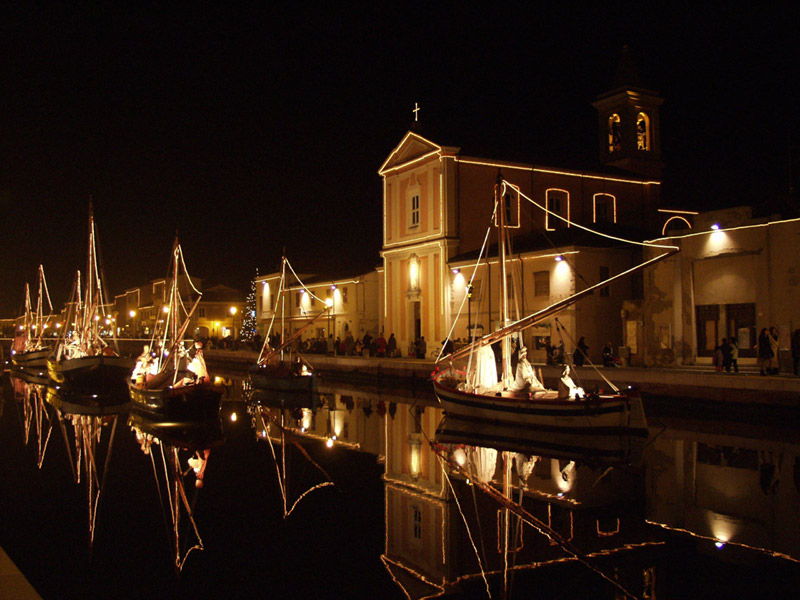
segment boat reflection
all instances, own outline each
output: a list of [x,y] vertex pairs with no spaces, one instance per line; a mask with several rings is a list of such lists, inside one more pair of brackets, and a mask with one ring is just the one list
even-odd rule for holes
[[652,564],[639,565],[627,572],[601,567],[597,557],[661,543],[643,528],[638,507],[644,504],[642,470],[630,464],[631,458],[641,461],[641,436],[586,436],[553,438],[552,432],[542,433],[448,414],[443,420],[440,408],[412,405],[388,425],[386,464],[386,545],[383,561],[393,578],[410,598],[432,597],[453,593],[479,594],[508,597],[516,583],[527,588],[538,571],[567,560],[581,565],[594,577],[599,590],[603,585],[624,597],[641,591],[651,579]]
[[[287,519],[303,499],[316,490],[334,485],[331,477],[319,463],[314,460],[304,444],[323,443],[329,448],[333,447],[337,440],[331,429],[331,423],[335,421],[335,399],[311,392],[252,389],[248,395],[248,410],[257,441],[267,443],[275,467],[277,480],[281,496],[283,519]],[[297,451],[305,462],[314,468],[310,471],[303,469],[302,478],[288,476],[290,466],[293,462],[292,450]],[[318,432],[318,416],[322,412],[325,416],[319,421],[327,424],[325,436]]]
[[30,443],[31,433],[35,436],[37,447],[37,467],[41,469],[52,432],[53,424],[45,402],[47,377],[40,375],[40,369],[31,374],[24,369],[16,369],[11,378],[15,399],[21,419],[25,446]]
[[90,394],[85,395],[70,393],[57,386],[50,385],[46,389],[46,401],[54,409],[64,442],[67,456],[75,483],[85,485],[87,499],[89,543],[90,551],[94,542],[96,518],[112,453],[117,426],[120,416],[126,414],[131,404],[126,396],[116,395]]
[[[184,418],[178,421],[164,420],[134,405],[128,418],[128,423],[144,455],[149,457],[163,514],[169,515],[167,527],[176,572],[180,572],[192,551],[205,549],[195,519],[195,509],[200,489],[204,487],[205,472],[213,449],[223,445],[226,439],[219,414],[206,415],[190,420]],[[192,528],[182,526],[184,517]],[[187,488],[194,490],[190,497]]]

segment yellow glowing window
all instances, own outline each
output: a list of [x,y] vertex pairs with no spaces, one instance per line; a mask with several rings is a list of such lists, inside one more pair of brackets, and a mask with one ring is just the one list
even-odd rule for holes
[[612,114],[608,120],[608,134],[609,152],[611,153],[620,151],[622,149],[621,138],[621,122],[618,114]]
[[645,113],[641,112],[637,116],[636,131],[637,129],[637,150],[650,151],[650,127],[649,118]]

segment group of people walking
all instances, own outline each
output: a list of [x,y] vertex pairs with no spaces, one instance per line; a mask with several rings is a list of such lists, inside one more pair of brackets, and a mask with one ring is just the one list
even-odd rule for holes
[[714,353],[714,363],[715,371],[720,371],[724,370],[730,373],[732,368],[735,373],[739,373],[738,361],[739,357],[739,350],[738,339],[734,336],[722,339],[720,345],[717,346]]

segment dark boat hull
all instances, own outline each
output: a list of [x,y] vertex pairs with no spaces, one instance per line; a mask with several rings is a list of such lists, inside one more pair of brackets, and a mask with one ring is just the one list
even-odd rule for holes
[[249,369],[249,377],[254,389],[259,390],[281,392],[294,392],[307,394],[316,391],[319,377],[316,371],[309,371],[305,374],[297,374],[292,372],[287,368],[270,365],[258,365]]
[[48,347],[37,350],[25,352],[14,352],[12,355],[12,365],[19,367],[33,368],[42,367],[46,368],[48,357],[53,349]]
[[134,407],[152,415],[157,415],[168,421],[176,421],[203,420],[219,414],[224,387],[208,383],[164,387],[149,389],[139,384],[128,382],[129,394]]
[[104,356],[100,355],[58,360],[50,358],[47,364],[49,374],[53,380],[69,389],[89,393],[113,393],[125,391],[126,383],[134,366],[134,359],[114,356]]

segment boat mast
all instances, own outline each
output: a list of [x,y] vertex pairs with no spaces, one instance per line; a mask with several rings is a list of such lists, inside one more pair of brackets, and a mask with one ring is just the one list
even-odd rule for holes
[[[498,207],[498,241],[501,277],[501,316],[502,328],[505,328],[509,323],[508,312],[508,291],[507,286],[505,235],[505,199],[501,191],[503,179],[499,170],[495,186],[495,202]],[[504,337],[501,342],[502,346],[502,377],[504,389],[510,383],[510,364],[509,357],[510,353],[509,342],[509,337]]]

